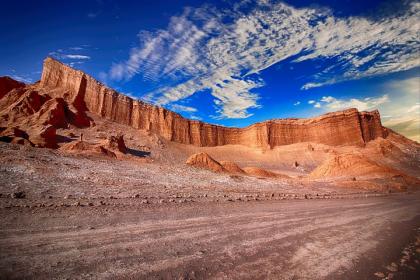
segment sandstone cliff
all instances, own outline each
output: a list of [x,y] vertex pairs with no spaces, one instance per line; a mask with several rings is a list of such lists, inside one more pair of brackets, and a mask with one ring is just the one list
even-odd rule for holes
[[41,81],[38,87],[54,98],[62,98],[78,111],[88,111],[115,122],[150,131],[159,135],[171,141],[199,146],[215,146],[231,144],[238,144],[262,148],[272,148],[276,146],[304,142],[314,142],[332,145],[363,145],[367,142],[376,138],[386,136],[380,120],[379,111],[359,112],[355,109],[326,114],[319,117],[308,119],[295,119],[273,120],[254,124],[245,128],[229,128],[186,119],[174,112],[127,97],[105,86],[83,72],[71,68],[51,58],[47,58],[44,62],[44,66]]

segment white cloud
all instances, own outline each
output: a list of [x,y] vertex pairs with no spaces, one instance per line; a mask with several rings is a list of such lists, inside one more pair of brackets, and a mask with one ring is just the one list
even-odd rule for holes
[[420,112],[420,104],[418,103],[415,105],[414,105],[407,109],[407,113],[409,113]]
[[75,47],[70,47],[69,50],[78,51],[82,50],[85,48],[81,46],[77,46]]
[[130,92],[124,92],[120,91],[120,93],[129,97],[133,99],[134,100],[138,100],[138,98],[134,93]]
[[193,115],[192,114],[189,118],[189,119],[196,120],[202,120],[200,117]]
[[292,104],[295,106],[297,106],[301,104],[301,103],[302,102],[298,101]]
[[172,104],[170,107],[170,109],[178,112],[180,111],[185,112],[197,112],[197,109],[193,107],[187,106],[176,104]]
[[320,102],[316,102],[314,105],[315,108],[321,108],[321,103]]
[[329,67],[314,77],[317,82],[309,82],[301,88],[308,89],[338,82],[405,70],[420,66],[419,51],[419,37],[420,3],[412,3],[403,15],[396,13],[396,16],[373,20],[361,17],[339,18],[328,17],[325,21],[316,27],[314,44],[309,54],[299,57],[295,62],[300,62],[305,60],[322,58],[331,60],[335,67]]
[[317,102],[316,105],[319,104],[316,108],[321,108],[321,103],[323,103],[323,107],[327,110],[333,111],[342,110],[350,108],[356,108],[361,111],[370,110],[377,108],[381,105],[385,103],[389,102],[389,98],[387,94],[383,94],[385,95],[379,97],[373,98],[372,97],[361,99],[356,98],[344,99],[338,99],[331,96],[325,96],[321,98],[320,102]]
[[72,61],[67,64],[71,67],[75,67],[76,66],[84,63],[84,61]]
[[392,117],[383,120],[383,124],[388,127],[420,143],[420,77],[408,78],[410,79],[392,81],[384,85],[383,91],[387,92],[392,97],[390,102],[385,104],[379,108],[381,113],[386,115],[390,115]]
[[68,55],[63,55],[63,58],[73,59],[84,60],[88,60],[92,57],[86,55],[72,54],[66,54]]
[[[56,50],[49,53],[49,56],[51,56],[66,63],[71,67],[75,67],[82,64],[91,59],[91,56],[83,54],[78,53],[74,53],[76,52],[85,51],[86,52],[90,46],[88,45],[79,45],[81,46],[77,46],[65,48],[61,48]],[[103,73],[105,74],[101,76],[105,82],[107,74]]]
[[420,31],[419,24],[420,4],[412,2],[405,12],[378,19],[358,17],[336,18],[329,9],[315,8],[302,8],[298,9],[283,3],[274,3],[270,1],[243,1],[231,10],[219,11],[208,6],[196,9],[188,8],[181,15],[172,17],[167,29],[151,32],[139,32],[140,45],[131,50],[128,60],[113,65],[109,72],[110,78],[117,80],[126,80],[138,75],[145,80],[156,84],[155,90],[146,93],[145,97],[152,102],[163,105],[186,98],[200,91],[207,90],[215,97],[216,110],[220,118],[245,118],[253,114],[248,110],[259,107],[259,94],[254,91],[265,83],[257,76],[259,72],[289,58],[294,57],[294,62],[323,59],[329,61],[328,66],[320,70],[318,74],[308,78],[302,89],[308,89],[343,81],[410,69],[420,65],[418,56]]
[[49,55],[57,59],[62,60],[67,63],[70,67],[74,67],[78,65],[83,64],[87,61],[91,59],[91,57],[87,55],[73,52],[78,51],[86,50],[89,46],[90,45],[82,45],[80,46],[66,48],[62,48],[58,49],[55,51],[50,52]]
[[334,97],[330,96],[325,96],[323,97],[322,97],[321,101],[323,102],[330,103],[334,102],[336,99]]
[[309,99],[308,104],[314,104],[315,102],[315,100],[310,100]]

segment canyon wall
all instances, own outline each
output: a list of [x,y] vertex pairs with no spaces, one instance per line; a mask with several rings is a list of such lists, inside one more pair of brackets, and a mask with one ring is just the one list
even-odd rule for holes
[[39,88],[54,97],[61,97],[80,110],[86,110],[110,120],[136,128],[150,131],[172,141],[199,146],[215,146],[231,144],[240,144],[253,147],[266,148],[302,142],[313,142],[331,145],[363,145],[367,142],[376,138],[385,136],[378,111],[368,112],[359,112],[355,109],[350,109],[343,111],[326,114],[315,118],[305,119],[290,119],[272,120],[254,124],[245,128],[231,128],[209,124],[194,120],[189,120],[174,112],[127,97],[107,87],[80,71],[71,68],[51,58],[47,58],[44,62],[44,67]]

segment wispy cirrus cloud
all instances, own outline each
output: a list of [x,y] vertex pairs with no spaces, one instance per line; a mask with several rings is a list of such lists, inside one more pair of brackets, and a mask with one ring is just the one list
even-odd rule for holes
[[60,56],[63,58],[74,59],[83,60],[87,60],[91,59],[91,57],[86,55],[72,54],[68,54]]
[[[282,3],[275,3],[271,1],[244,1],[229,10],[219,10],[207,6],[195,9],[187,7],[181,15],[172,17],[167,28],[153,32],[139,32],[140,45],[131,50],[128,60],[113,65],[108,74],[112,80],[128,80],[137,75],[145,80],[157,84],[155,89],[145,94],[146,99],[160,105],[168,104],[187,98],[200,91],[209,90],[213,96],[217,114],[216,118],[246,118],[253,114],[248,110],[261,107],[258,102],[260,96],[256,91],[265,84],[258,73],[276,64],[292,58],[294,64],[310,60],[327,60],[329,65],[320,69],[316,75],[307,77],[301,89],[308,89],[348,80],[404,70],[419,66],[419,24],[420,4],[415,2],[409,4],[403,13],[376,19],[358,17],[336,18],[330,10],[322,8],[298,8]],[[324,106],[322,102],[314,103],[317,107]]]
[[170,106],[171,110],[178,112],[197,112],[197,109],[193,107],[177,104],[171,104]]
[[56,50],[49,53],[49,55],[57,59],[62,60],[67,63],[72,67],[76,66],[78,64],[82,64],[91,59],[91,56],[81,53],[88,51],[89,45],[80,45],[82,46],[77,46],[65,48],[61,48]]
[[313,105],[316,108],[323,108],[329,111],[336,111],[351,108],[357,108],[362,111],[375,109],[384,104],[390,101],[388,94],[383,95],[378,97],[368,97],[360,99],[361,98],[351,98],[347,99],[343,98],[337,98],[330,96],[324,96],[318,101],[314,101],[308,103]]
[[314,40],[309,53],[294,60],[300,62],[313,59],[323,59],[332,60],[331,65],[313,77],[315,81],[306,83],[302,88],[307,89],[349,80],[411,69],[420,65],[419,52],[420,24],[420,3],[413,2],[404,14],[375,20],[361,17],[352,17],[345,19],[338,19],[330,16],[324,21],[316,26]]

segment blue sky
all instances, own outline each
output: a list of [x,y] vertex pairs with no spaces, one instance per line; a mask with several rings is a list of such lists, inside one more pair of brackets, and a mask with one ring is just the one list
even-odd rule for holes
[[280,1],[260,0],[230,1],[197,1],[177,0],[117,1],[26,1],[22,3],[3,1],[0,13],[0,75],[8,75],[27,82],[34,82],[39,79],[43,58],[52,56],[78,69],[82,70],[121,92],[176,111],[186,117],[228,126],[245,126],[255,122],[274,118],[307,117],[352,107],[362,110],[380,109],[384,124],[416,140],[420,140],[420,76],[419,41],[420,3],[416,1],[337,1]]

